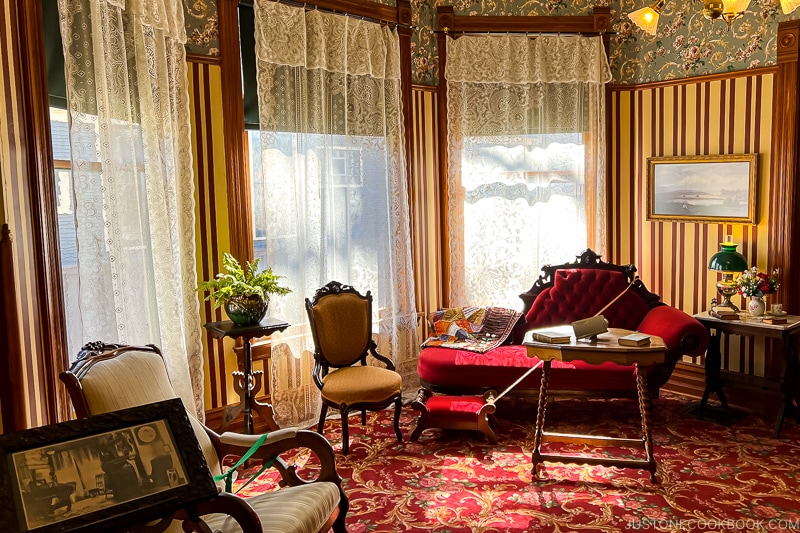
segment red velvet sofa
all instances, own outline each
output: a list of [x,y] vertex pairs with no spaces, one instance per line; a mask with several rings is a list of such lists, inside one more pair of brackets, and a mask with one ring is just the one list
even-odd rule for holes
[[[568,324],[594,315],[625,290],[623,295],[601,313],[608,321],[609,327],[622,328],[662,337],[668,349],[665,361],[648,369],[647,377],[650,396],[656,398],[660,389],[668,380],[678,360],[684,355],[698,355],[704,352],[710,338],[702,324],[684,312],[660,302],[660,297],[648,291],[635,274],[637,269],[632,265],[621,266],[603,262],[595,252],[586,249],[574,263],[543,267],[543,273],[529,291],[520,295],[524,303],[523,314],[505,344],[483,353],[440,347],[426,347],[421,350],[418,367],[422,388],[429,392],[451,395],[480,395],[492,389],[499,393],[517,379],[539,360],[527,356],[525,347],[521,345],[525,332],[531,329]],[[554,361],[547,391],[552,395],[619,397],[636,397],[635,368],[611,363],[592,365],[581,362],[565,363]],[[541,377],[541,369],[537,369],[508,394],[537,396]]]

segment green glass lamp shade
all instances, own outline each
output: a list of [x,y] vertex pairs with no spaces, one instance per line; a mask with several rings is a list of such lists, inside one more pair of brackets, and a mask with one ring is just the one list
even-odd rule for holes
[[726,242],[720,243],[722,250],[714,254],[710,259],[708,269],[723,272],[736,272],[740,273],[748,269],[748,264],[746,258],[741,254],[736,251],[737,246],[735,243]]
[[737,244],[728,241],[720,243],[722,250],[714,254],[710,259],[708,268],[722,273],[722,278],[717,283],[718,292],[722,295],[723,299],[719,307],[729,308],[738,313],[739,311],[738,307],[731,301],[731,297],[739,292],[733,277],[733,273],[741,273],[748,269],[748,264],[746,258],[741,254],[736,251]]

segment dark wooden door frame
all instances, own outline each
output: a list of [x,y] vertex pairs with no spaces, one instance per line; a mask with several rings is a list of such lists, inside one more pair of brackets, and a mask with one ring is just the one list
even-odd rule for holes
[[[13,88],[16,92],[20,123],[13,125],[23,142],[17,146],[16,157],[22,161],[24,179],[19,189],[5,190],[8,220],[14,220],[12,227],[29,229],[29,242],[20,242],[21,234],[13,235],[17,249],[25,247],[32,252],[28,261],[22,262],[19,252],[9,260],[9,265],[4,264],[3,289],[14,295],[15,278],[5,274],[6,268],[16,268],[31,289],[29,294],[17,294],[13,306],[21,302],[30,320],[21,316],[19,312],[4,313],[3,329],[14,334],[8,337],[8,362],[12,368],[27,369],[34,361],[25,360],[23,354],[28,352],[35,360],[39,373],[25,372],[24,382],[12,379],[11,388],[0,391],[4,413],[10,402],[13,412],[11,420],[3,419],[4,430],[22,429],[26,426],[42,425],[65,420],[69,417],[69,403],[64,389],[58,385],[58,375],[67,365],[66,339],[56,205],[48,97],[42,27],[42,3],[34,1],[6,5],[11,23],[12,41],[25,44],[14,48],[9,59],[19,80]],[[19,406],[28,405],[33,400],[42,404],[42,420],[38,417],[36,408],[30,408],[31,420],[21,420],[25,412]],[[23,219],[24,213],[30,213],[30,220]]]

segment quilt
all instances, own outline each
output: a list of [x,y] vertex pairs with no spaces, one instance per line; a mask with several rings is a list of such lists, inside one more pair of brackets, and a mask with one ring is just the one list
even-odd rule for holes
[[434,346],[483,353],[503,344],[511,333],[516,323],[522,315],[519,311],[498,307],[458,307],[440,310],[430,314],[428,318],[430,327],[433,335],[422,343],[422,347]]

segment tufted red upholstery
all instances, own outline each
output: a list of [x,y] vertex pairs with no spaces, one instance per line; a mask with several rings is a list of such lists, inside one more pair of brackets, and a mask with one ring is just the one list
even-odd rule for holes
[[[639,280],[627,290],[636,270],[632,265],[620,266],[601,262],[595,253],[588,249],[575,263],[543,268],[544,274],[531,290],[520,296],[531,306],[524,318],[519,321],[510,343],[482,354],[445,348],[427,347],[420,352],[418,371],[424,388],[448,394],[479,394],[490,388],[500,391],[515,381],[525,370],[536,363],[537,359],[528,358],[524,346],[520,346],[525,330],[567,324],[593,316],[600,311],[612,327],[634,330],[661,337],[668,348],[664,362],[648,368],[648,385],[651,396],[657,396],[659,390],[668,380],[677,361],[684,355],[699,355],[706,349],[709,340],[707,331],[697,320],[680,310],[661,303],[659,296],[650,293]],[[551,391],[634,391],[636,386],[633,367],[624,367],[609,363],[595,366],[579,362],[571,363],[553,362],[549,387]],[[518,385],[518,389],[538,389],[541,371],[536,371]],[[603,309],[621,294],[620,298]]]
[[[591,269],[565,269],[556,271],[552,288],[546,289],[537,297],[526,317],[527,329],[539,328],[554,325],[567,324],[593,316],[626,289],[629,284],[621,272]],[[635,293],[628,291],[601,314],[609,321],[609,326],[632,330],[636,330],[649,309],[648,305]]]

